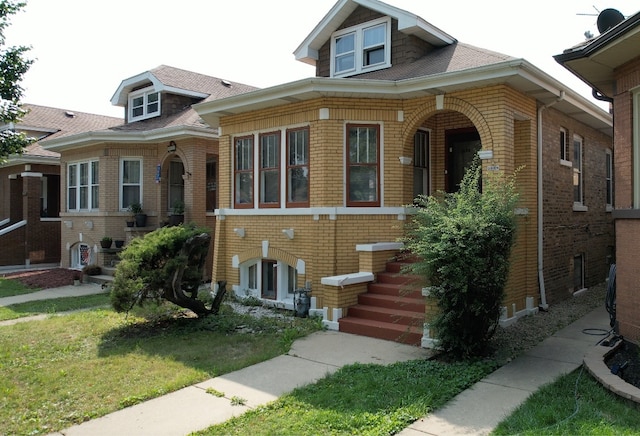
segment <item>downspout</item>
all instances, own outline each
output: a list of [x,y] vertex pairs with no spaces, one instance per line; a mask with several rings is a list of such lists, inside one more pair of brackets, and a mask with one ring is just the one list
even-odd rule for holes
[[537,170],[538,174],[537,181],[537,241],[538,245],[537,249],[538,261],[538,276],[540,292],[540,302],[539,307],[543,310],[548,310],[548,305],[546,299],[546,294],[543,267],[544,264],[543,259],[543,150],[542,129],[543,131],[542,115],[543,111],[548,108],[563,100],[565,96],[565,92],[561,90],[559,95],[555,101],[539,107],[537,117]]

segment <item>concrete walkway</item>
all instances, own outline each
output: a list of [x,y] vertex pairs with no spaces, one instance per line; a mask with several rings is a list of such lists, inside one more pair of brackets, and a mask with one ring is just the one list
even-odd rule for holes
[[[211,425],[223,422],[248,410],[272,401],[299,386],[312,383],[346,365],[358,362],[384,364],[430,357],[431,351],[397,343],[332,331],[322,331],[296,341],[287,354],[180,390],[81,424],[53,434],[69,436],[130,435],[178,436],[204,429]],[[559,376],[570,372],[582,365],[583,357],[605,338],[601,333],[609,330],[609,317],[603,305],[552,336],[458,395],[443,408],[415,422],[399,434],[405,436],[487,434],[529,396],[543,385],[553,381]],[[28,300],[105,292],[100,285],[85,284],[0,299],[0,306]],[[223,393],[225,397],[217,397],[206,392],[209,387]],[[246,400],[245,405],[232,405],[233,398]]]
[[610,330],[608,312],[602,306],[563,329],[458,395],[443,408],[415,422],[399,434],[403,436],[446,435],[461,435],[465,434],[482,435],[488,434],[534,392],[545,384],[552,382],[561,375],[566,374],[580,367],[584,357],[606,336],[599,334]]

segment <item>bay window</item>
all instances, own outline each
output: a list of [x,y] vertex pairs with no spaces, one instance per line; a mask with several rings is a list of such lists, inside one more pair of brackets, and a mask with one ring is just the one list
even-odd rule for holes
[[259,179],[260,189],[260,207],[278,207],[280,198],[280,132],[274,133],[260,134],[260,175]]
[[379,191],[380,187],[379,178],[380,171],[379,164],[379,148],[380,127],[376,125],[347,125],[347,206],[380,206]]
[[309,128],[301,128],[287,131],[287,206],[292,207],[304,207],[309,205]]
[[235,180],[235,206],[241,208],[248,208],[253,207],[254,200],[253,199],[253,136],[247,136],[235,139],[235,172],[234,176]]

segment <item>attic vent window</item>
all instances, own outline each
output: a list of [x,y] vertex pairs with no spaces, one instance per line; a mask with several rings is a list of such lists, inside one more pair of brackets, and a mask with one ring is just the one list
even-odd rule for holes
[[345,77],[386,68],[391,66],[390,18],[386,17],[344,29],[334,33],[331,42],[331,77]]
[[222,79],[224,80],[221,80],[222,85],[224,85],[224,86],[229,88],[233,86],[232,85],[230,81],[226,80]]
[[70,118],[75,118],[75,116],[76,116],[74,112],[70,111],[66,111],[65,113],[65,117],[66,116]]

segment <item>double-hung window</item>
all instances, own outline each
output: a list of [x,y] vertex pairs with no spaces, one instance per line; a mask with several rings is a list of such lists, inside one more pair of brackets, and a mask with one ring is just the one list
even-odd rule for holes
[[235,183],[234,187],[235,199],[235,207],[242,208],[252,208],[254,203],[253,194],[253,165],[254,157],[253,136],[235,138],[234,144],[235,158],[234,175]]
[[152,89],[154,88],[146,88],[133,93],[129,97],[129,121],[136,121],[160,115],[160,93]]
[[341,77],[368,72],[391,66],[390,19],[382,18],[370,22],[340,30],[333,34],[331,44],[331,77]]
[[613,210],[613,165],[612,154],[611,150],[606,150],[605,155],[605,185],[606,207],[607,210]]
[[301,129],[292,129],[287,132],[287,206],[292,207],[305,207],[309,205],[309,128],[303,128]]
[[99,162],[97,161],[80,162],[69,164],[67,168],[67,207],[69,211],[90,210],[97,210],[99,206]]
[[280,132],[273,132],[259,135],[260,147],[260,164],[259,173],[260,195],[260,207],[278,207],[280,199]]
[[123,210],[127,209],[132,203],[142,203],[142,160],[137,158],[125,158],[120,161],[120,208]]
[[574,208],[584,206],[583,164],[583,140],[579,135],[574,135],[573,140],[573,160],[572,164],[573,168],[573,181],[574,203]]
[[379,143],[380,137],[380,125],[357,125],[349,124],[347,130],[347,206],[380,206],[379,190],[380,186],[380,147]]
[[559,145],[560,159],[560,163],[565,165],[570,166],[569,150],[568,145],[567,130],[563,128],[560,128],[559,135]]

